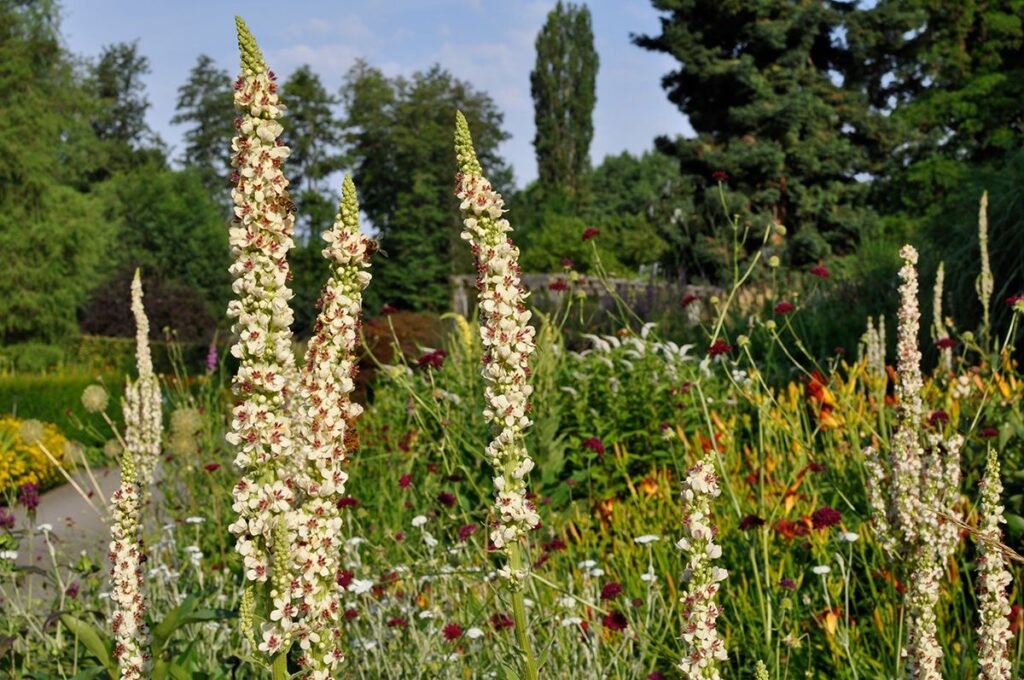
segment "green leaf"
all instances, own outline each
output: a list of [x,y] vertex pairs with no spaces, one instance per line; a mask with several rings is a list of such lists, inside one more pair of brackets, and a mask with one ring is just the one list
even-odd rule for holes
[[112,678],[119,677],[119,669],[113,658],[113,644],[103,636],[97,627],[69,615],[61,615],[60,620],[76,637],[100,662]]
[[235,613],[231,610],[203,608],[199,609],[201,594],[191,594],[177,607],[168,613],[160,623],[152,629],[153,647],[153,657],[158,658],[166,647],[175,631],[184,626],[192,623],[222,620],[234,617]]
[[1010,533],[1017,536],[1024,534],[1024,517],[1011,513],[1006,513],[1004,516],[1006,521],[1007,527]]

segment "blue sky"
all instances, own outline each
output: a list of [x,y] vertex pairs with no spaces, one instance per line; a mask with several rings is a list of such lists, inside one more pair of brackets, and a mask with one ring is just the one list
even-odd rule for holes
[[[208,54],[234,75],[238,71],[233,16],[240,10],[260,43],[268,63],[283,78],[303,63],[309,63],[331,91],[337,91],[344,73],[360,56],[390,75],[411,73],[437,63],[491,95],[505,115],[506,129],[513,135],[501,150],[514,167],[519,186],[537,177],[532,142],[534,127],[528,76],[534,64],[534,38],[556,0],[391,0],[279,2],[260,0],[231,3],[219,0],[159,2],[116,0],[65,0],[63,30],[70,50],[82,56],[95,56],[105,44],[138,39],[142,53],[149,58],[152,72],[146,80],[151,106],[149,123],[173,149],[180,144],[182,128],[171,124],[177,92],[200,53]],[[647,0],[596,0],[589,3],[600,60],[592,158],[597,163],[606,155],[628,150],[637,154],[650,147],[656,134],[690,134],[686,120],[666,98],[659,78],[674,66],[674,59],[632,46],[629,34],[658,31],[658,16]]]

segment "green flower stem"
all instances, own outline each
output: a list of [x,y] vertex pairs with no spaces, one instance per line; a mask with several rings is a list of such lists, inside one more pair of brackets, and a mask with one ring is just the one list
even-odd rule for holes
[[290,676],[287,669],[287,665],[288,649],[286,648],[276,655],[274,658],[272,666],[272,676],[273,680],[287,680]]
[[[517,587],[512,591],[513,613],[516,635],[522,657],[523,671],[524,680],[538,680],[538,671],[528,634],[527,618],[522,587]],[[511,568],[514,574],[523,568],[523,550],[521,542],[517,542],[511,546],[509,558]]]

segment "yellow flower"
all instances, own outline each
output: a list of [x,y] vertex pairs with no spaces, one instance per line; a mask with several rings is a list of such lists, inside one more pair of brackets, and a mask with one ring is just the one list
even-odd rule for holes
[[34,483],[44,487],[50,485],[59,478],[60,474],[57,468],[43,450],[43,446],[58,461],[62,460],[68,442],[54,425],[33,420],[22,421],[12,417],[2,417],[0,421],[0,492],[13,490],[27,483]]

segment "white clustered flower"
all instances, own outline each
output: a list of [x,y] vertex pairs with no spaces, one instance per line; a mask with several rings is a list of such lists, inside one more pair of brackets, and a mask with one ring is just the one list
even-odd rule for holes
[[865,450],[869,496],[882,545],[889,553],[907,556],[907,577],[911,585],[906,599],[907,615],[907,642],[904,652],[910,677],[922,680],[940,680],[942,651],[937,638],[936,608],[945,564],[953,553],[958,539],[957,528],[944,516],[955,516],[954,506],[959,495],[961,436],[944,437],[941,431],[929,436],[927,451],[921,440],[920,428],[923,415],[921,361],[918,340],[920,317],[918,304],[917,251],[907,244],[900,252],[902,259],[898,340],[897,422],[887,457],[870,445]]
[[1009,656],[1009,646],[1013,636],[1010,630],[1011,607],[1008,598],[1007,589],[1012,582],[1012,577],[1005,565],[1004,557],[998,545],[1002,542],[1002,532],[999,525],[1004,522],[1004,509],[1001,503],[1002,486],[1000,478],[998,455],[994,448],[989,448],[987,464],[984,477],[981,483],[981,524],[977,543],[979,556],[977,560],[980,585],[980,621],[977,629],[979,680],[1009,680],[1012,676],[1012,666]]
[[[942,311],[942,305],[944,281],[944,262],[940,262],[936,275],[933,294],[933,330],[936,343],[949,340],[949,334],[943,322]],[[952,371],[952,347],[940,347],[940,364],[946,372]]]
[[[369,272],[370,241],[360,230],[358,220],[359,208],[354,184],[347,174],[343,183],[341,203],[333,228],[324,234],[326,245],[322,254],[331,264],[331,274],[321,294],[320,309],[306,356],[293,417],[303,454],[301,467],[295,479],[305,501],[287,522],[296,529],[291,537],[294,578],[286,598],[302,615],[305,625],[299,637],[308,667],[313,678],[334,678],[343,655],[340,627],[342,588],[336,582],[336,575],[341,569],[338,539],[343,521],[339,503],[345,494],[345,463],[356,446],[354,423],[363,408],[350,400],[355,386],[362,294],[371,279]],[[360,581],[349,588],[356,594],[368,591],[373,583]]]
[[[146,602],[142,565],[144,554],[141,517],[145,490],[149,486],[160,449],[162,423],[159,385],[152,369],[148,340],[148,323],[142,303],[142,291],[139,273],[137,270],[132,285],[132,308],[137,327],[137,356],[138,380],[127,382],[123,406],[125,429],[120,485],[111,498],[112,517],[110,546],[108,556],[110,562],[111,596],[114,602],[112,625],[115,641],[114,654],[119,666],[122,680],[148,677],[151,666],[151,636],[145,620]],[[144,471],[149,477],[139,477]]]
[[[529,325],[531,313],[524,307],[527,294],[520,280],[519,251],[507,235],[513,229],[503,217],[503,199],[483,176],[475,154],[466,121],[460,112],[457,118],[455,146],[460,169],[456,189],[465,228],[461,235],[471,246],[478,274],[479,306],[482,319],[480,330],[483,347],[483,373],[486,384],[484,417],[492,425],[494,436],[485,453],[497,472],[494,480],[496,499],[494,511],[497,520],[489,536],[496,548],[510,555],[510,548],[541,522],[533,503],[526,498],[526,478],[534,466],[523,441],[523,431],[530,425],[528,401],[533,389],[528,383],[530,357],[534,350],[535,329]],[[525,579],[528,571],[519,564],[500,572],[518,580]]]
[[[120,486],[111,497],[112,518],[110,547],[108,556],[110,563],[111,594],[114,604],[112,627],[115,640],[114,655],[120,668],[122,680],[130,680],[148,677],[152,665],[150,653],[151,639],[145,620],[146,601],[142,567],[144,552],[141,533],[141,490],[134,461],[136,452],[128,446],[122,458]],[[140,412],[139,393],[129,387],[125,400],[125,418],[126,438],[141,425],[137,419]]]
[[711,515],[711,501],[721,494],[712,458],[710,454],[700,460],[689,471],[683,487],[682,500],[684,511],[684,535],[677,544],[689,557],[682,579],[687,585],[682,597],[684,624],[682,634],[685,652],[677,666],[686,678],[720,679],[718,662],[728,659],[725,645],[717,631],[717,620],[723,611],[715,601],[721,583],[727,576],[726,570],[712,565],[712,560],[721,554],[721,549],[714,541],[716,534]]
[[988,196],[986,190],[982,195],[979,205],[979,241],[981,268],[981,272],[976,282],[976,287],[983,310],[983,328],[987,334],[989,330],[990,303],[994,288],[994,278],[991,271],[988,244],[988,220],[987,216],[988,206]]
[[125,429],[125,446],[134,452],[143,505],[154,480],[155,469],[161,453],[162,429],[162,410],[159,380],[154,373],[149,342],[149,324],[142,301],[143,295],[140,272],[136,270],[131,289],[131,306],[136,325],[136,352],[138,380],[128,386],[128,390],[137,390],[139,394],[138,416],[140,427],[133,431]]
[[291,514],[297,499],[298,460],[289,407],[299,383],[292,348],[289,272],[286,256],[292,245],[294,218],[281,165],[290,152],[278,139],[283,129],[278,120],[282,114],[275,82],[243,20],[237,22],[243,70],[234,87],[234,104],[240,115],[235,122],[238,134],[232,141],[235,186],[231,193],[234,206],[229,241],[234,260],[231,268],[235,298],[228,304],[228,316],[234,319],[232,330],[237,339],[230,352],[240,363],[232,384],[237,401],[227,439],[236,449],[235,463],[243,472],[233,491],[233,509],[239,517],[228,529],[237,536],[236,549],[243,559],[243,570],[249,582],[270,582],[273,607],[269,620],[261,626],[259,650],[272,655],[289,646],[298,613],[287,591],[294,578],[291,569],[292,545],[276,547],[278,539],[289,542],[298,522]]

